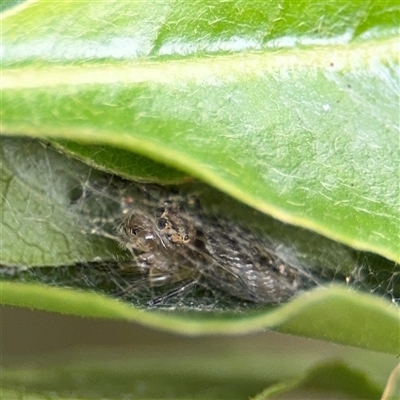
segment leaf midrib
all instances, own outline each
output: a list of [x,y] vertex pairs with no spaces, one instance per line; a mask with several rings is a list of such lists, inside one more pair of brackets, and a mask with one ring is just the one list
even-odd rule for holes
[[245,75],[249,76],[280,71],[297,70],[323,69],[330,72],[343,71],[351,69],[369,69],[375,61],[386,62],[400,59],[400,44],[396,37],[384,40],[364,43],[353,43],[349,45],[318,47],[310,49],[288,49],[271,52],[249,52],[230,55],[218,55],[172,60],[161,59],[157,61],[141,60],[115,60],[111,66],[108,59],[107,64],[99,65],[98,61],[88,61],[75,65],[60,61],[58,65],[34,64],[15,69],[11,66],[3,65],[1,90],[10,89],[14,90],[61,86],[59,85],[115,84],[119,83],[128,84],[146,83],[172,85],[187,83],[218,85],[216,78],[226,81],[240,79]]

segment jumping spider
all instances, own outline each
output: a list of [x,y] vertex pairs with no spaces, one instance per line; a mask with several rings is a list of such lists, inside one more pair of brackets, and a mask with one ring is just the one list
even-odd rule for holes
[[196,230],[187,217],[179,204],[171,200],[165,200],[163,204],[155,210],[154,215],[134,210],[129,213],[122,221],[117,229],[119,241],[132,255],[135,260],[140,271],[149,275],[152,285],[161,285],[169,281],[180,281],[194,274],[189,261],[189,252],[193,252],[193,247],[196,237]]
[[119,241],[132,255],[141,272],[148,275],[152,285],[159,286],[172,282],[181,282],[187,280],[195,281],[204,280],[213,287],[221,290],[234,297],[260,303],[278,303],[286,300],[301,290],[303,283],[301,275],[297,269],[287,264],[277,256],[268,244],[248,230],[230,221],[207,216],[197,207],[192,207],[191,200],[184,199],[189,210],[183,207],[182,196],[165,200],[151,213],[134,209],[126,215],[117,228]]

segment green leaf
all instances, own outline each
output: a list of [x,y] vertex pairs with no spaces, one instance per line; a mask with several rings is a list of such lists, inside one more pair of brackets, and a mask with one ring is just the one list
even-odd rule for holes
[[[151,2],[83,2],[67,1],[59,3],[44,0],[22,4],[3,13],[2,20],[3,63],[2,68],[2,132],[63,139],[97,145],[110,145],[144,155],[180,169],[281,220],[310,229],[357,248],[376,252],[393,260],[400,260],[398,231],[399,221],[398,198],[398,47],[399,5],[398,1],[372,2],[345,1],[338,9],[336,1],[290,3],[272,2]],[[122,170],[123,176],[129,176],[130,170]],[[115,150],[110,149],[110,158],[115,157]]]
[[398,335],[399,313],[395,307],[389,307],[387,303],[377,298],[338,287],[318,289],[302,295],[287,304],[275,309],[268,309],[245,313],[230,313],[210,312],[204,315],[198,312],[178,311],[172,314],[158,311],[144,312],[114,299],[94,293],[58,288],[52,288],[41,285],[7,282],[0,282],[2,304],[25,307],[89,317],[107,318],[134,321],[152,327],[188,335],[225,334],[240,334],[261,331],[267,328],[281,332],[322,339],[397,355],[399,351]]
[[11,8],[27,0],[3,0],[0,4],[0,11],[2,12],[9,8]]
[[382,391],[377,385],[370,381],[366,375],[358,371],[353,370],[343,363],[335,362],[318,365],[311,370],[300,380],[278,384],[269,388],[252,400],[265,400],[269,399],[280,398],[279,395],[284,394],[290,398],[336,398],[356,399],[363,400],[380,398]]
[[392,371],[387,381],[384,392],[382,395],[382,400],[395,400],[400,392],[400,364],[397,364]]
[[60,155],[56,152],[47,150],[46,145],[24,140],[12,140],[2,137],[0,141],[0,158],[1,200],[2,219],[1,224],[1,262],[10,265],[56,265],[73,263],[79,260],[90,260],[99,257],[118,253],[118,247],[110,241],[105,242],[81,233],[82,226],[78,222],[79,215],[69,212],[75,191],[79,189],[90,173],[90,168],[85,165]]
[[191,178],[176,169],[169,168],[164,164],[160,164],[138,154],[132,154],[132,152],[121,149],[113,149],[108,146],[102,146],[93,144],[89,146],[74,142],[58,140],[51,143],[57,148],[58,147],[64,152],[76,158],[81,159],[94,168],[107,171],[111,171],[120,176],[137,181],[154,182],[158,182],[162,184],[173,184],[188,182]]
[[[21,395],[40,399],[46,395],[52,398],[118,399],[130,397],[138,398],[177,399],[185,398],[208,399],[244,399],[252,397],[267,387],[271,393],[278,385],[287,387],[291,384],[299,389],[326,394],[315,398],[327,398],[335,385],[337,394],[353,394],[350,398],[360,398],[353,395],[366,393],[365,400],[373,393],[377,399],[382,389],[381,375],[385,379],[386,371],[396,362],[393,358],[380,354],[368,353],[352,348],[337,349],[335,357],[340,357],[342,363],[324,364],[320,362],[321,356],[312,344],[298,350],[292,342],[274,340],[274,347],[260,336],[246,341],[236,338],[222,340],[217,338],[194,339],[197,346],[189,346],[187,341],[181,346],[171,344],[168,339],[141,348],[79,349],[47,357],[42,355],[39,363],[28,359],[23,363],[14,361],[14,366],[2,370],[2,384],[4,392],[13,391]],[[326,380],[329,371],[331,375],[330,384]],[[334,355],[332,350],[328,348],[327,355]],[[314,367],[306,374],[302,371]]]

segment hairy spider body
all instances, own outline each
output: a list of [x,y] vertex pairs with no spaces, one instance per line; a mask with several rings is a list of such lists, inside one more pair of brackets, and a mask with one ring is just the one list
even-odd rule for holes
[[117,228],[118,239],[124,248],[131,252],[140,270],[149,275],[152,284],[161,285],[170,281],[178,282],[189,279],[196,281],[203,279],[212,286],[240,299],[260,303],[279,303],[288,299],[301,290],[303,284],[301,275],[298,270],[284,262],[261,238],[239,225],[220,218],[217,219],[204,214],[198,205],[193,208],[193,201],[181,196],[175,196],[161,201],[150,213],[133,208],[123,219]]

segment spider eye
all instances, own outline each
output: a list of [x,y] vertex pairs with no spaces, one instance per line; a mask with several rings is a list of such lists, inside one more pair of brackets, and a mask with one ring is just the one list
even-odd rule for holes
[[167,224],[167,220],[163,218],[160,218],[157,223],[157,227],[160,231],[161,230],[165,228]]
[[164,212],[166,210],[162,207],[161,207],[157,209],[155,213],[156,218],[160,218]]
[[139,232],[139,228],[137,227],[132,227],[129,229],[129,233],[133,235],[135,235]]

